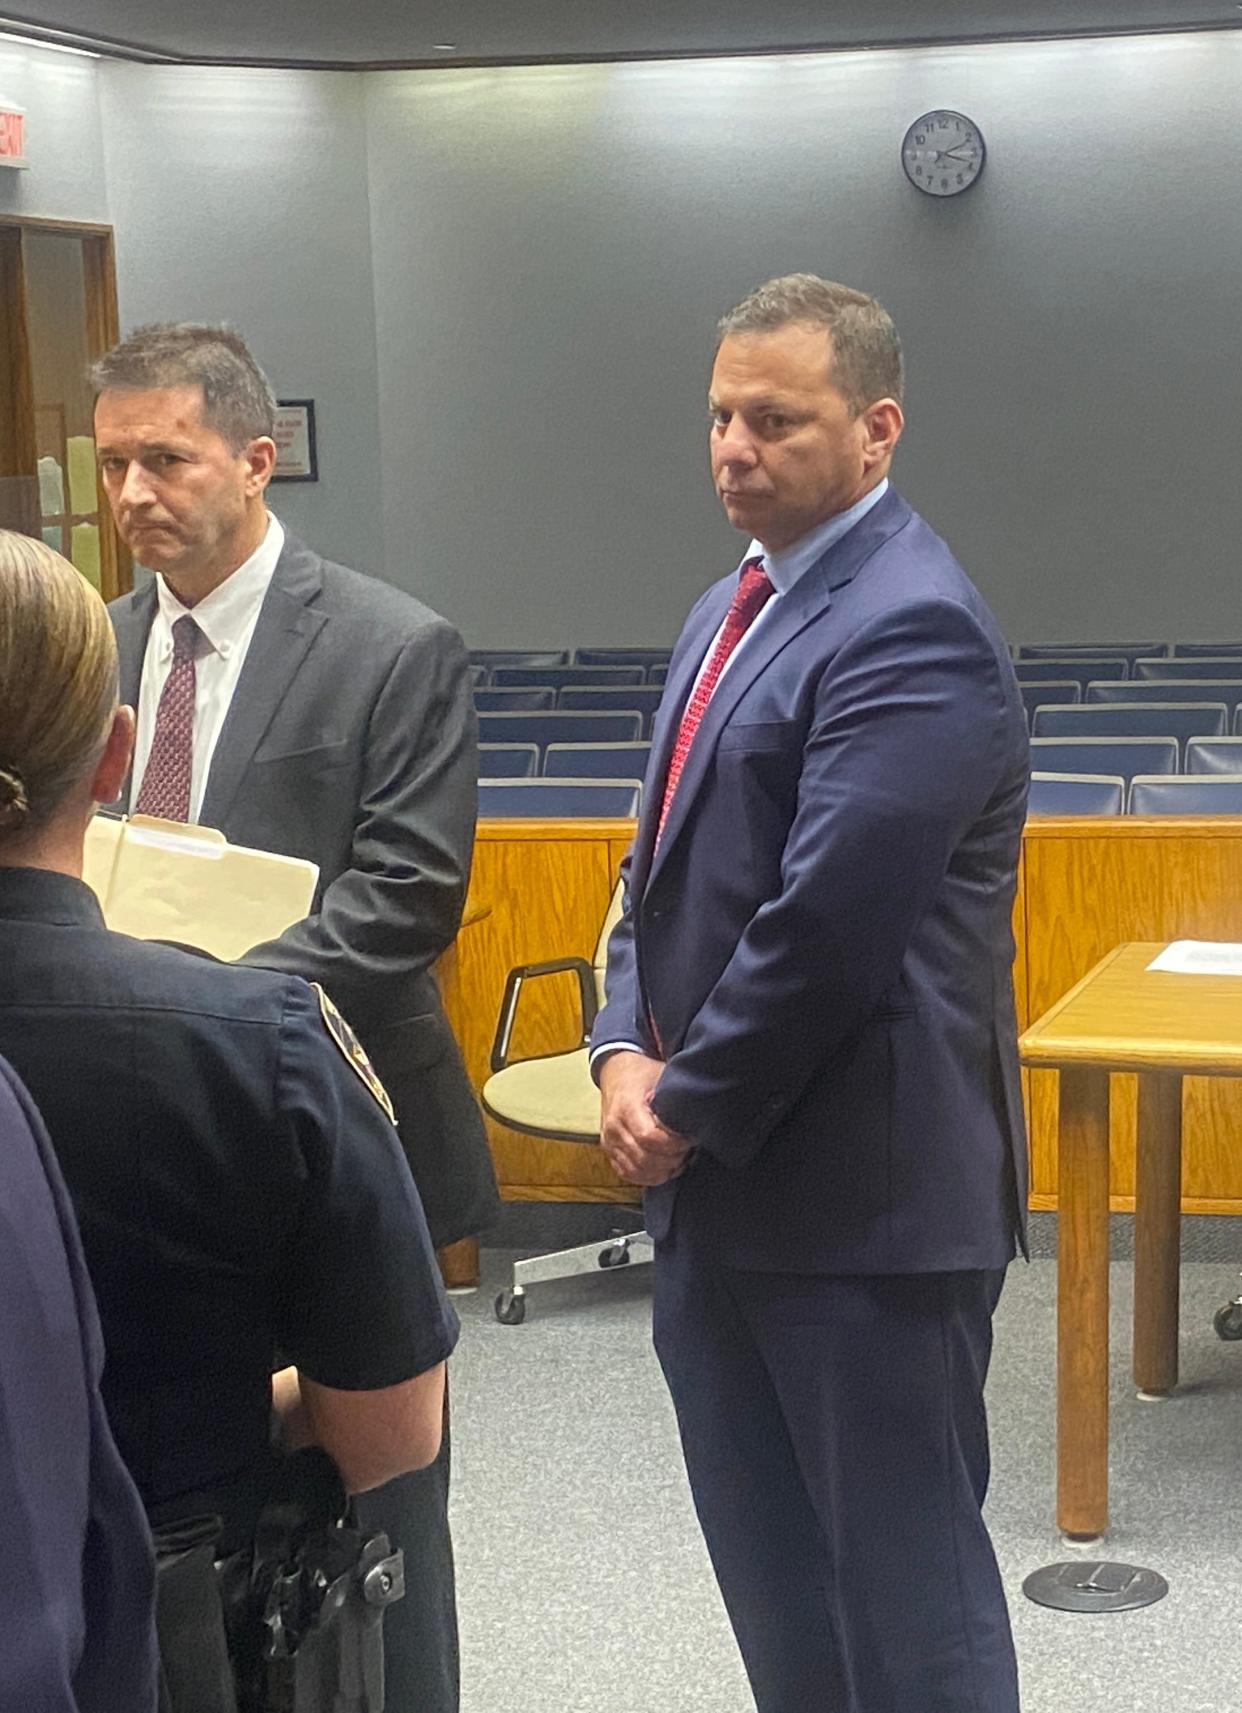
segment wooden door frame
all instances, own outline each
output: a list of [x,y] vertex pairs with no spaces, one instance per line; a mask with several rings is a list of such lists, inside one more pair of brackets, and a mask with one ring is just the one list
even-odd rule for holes
[[[111,226],[92,222],[63,221],[21,214],[0,213],[0,245],[14,232],[17,236],[16,277],[21,307],[16,317],[0,315],[0,336],[6,339],[19,389],[21,423],[14,426],[14,438],[26,453],[34,448],[33,394],[31,381],[22,236],[30,231],[82,239],[84,256],[88,350],[93,361],[118,341],[120,330],[116,283],[114,230]],[[132,557],[118,536],[103,485],[97,481],[97,496],[100,525],[100,576],[104,599],[112,599],[132,588]]]

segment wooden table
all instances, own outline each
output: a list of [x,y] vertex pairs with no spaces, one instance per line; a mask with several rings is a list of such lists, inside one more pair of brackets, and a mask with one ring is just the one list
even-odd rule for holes
[[1179,1294],[1182,1076],[1242,1076],[1242,977],[1152,972],[1147,967],[1164,946],[1133,942],[1111,952],[1020,1038],[1023,1063],[1059,1071],[1059,1197],[1057,1406],[1057,1522],[1067,1536],[1089,1539],[1104,1533],[1108,1520],[1109,1260],[1109,1073],[1138,1072],[1133,1376],[1143,1395],[1164,1397],[1176,1387]]

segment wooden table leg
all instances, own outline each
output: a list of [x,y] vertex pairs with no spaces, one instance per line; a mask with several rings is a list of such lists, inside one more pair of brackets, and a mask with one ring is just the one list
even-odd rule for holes
[[1133,1374],[1137,1387],[1148,1396],[1168,1395],[1177,1385],[1178,1369],[1181,1167],[1181,1078],[1143,1073],[1138,1080],[1135,1241]]
[[437,1252],[442,1278],[447,1289],[464,1289],[478,1286],[480,1273],[479,1241],[475,1238],[467,1238],[441,1248]]
[[1109,1073],[1084,1066],[1060,1070],[1058,1155],[1059,1167],[1057,1410],[1057,1523],[1069,1537],[1091,1539],[1103,1533],[1108,1521],[1109,1332]]

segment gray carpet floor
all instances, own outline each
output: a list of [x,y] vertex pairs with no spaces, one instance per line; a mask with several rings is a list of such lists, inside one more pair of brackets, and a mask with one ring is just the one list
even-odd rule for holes
[[[527,1324],[511,1329],[495,1323],[491,1302],[516,1251],[485,1250],[483,1287],[455,1299],[464,1333],[454,1364],[454,1513],[463,1655],[463,1713],[754,1712],[692,1512],[671,1410],[649,1342],[650,1267],[531,1287]],[[999,1312],[989,1396],[994,1464],[989,1518],[1011,1604],[1027,1713],[1242,1713],[1242,1345],[1222,1345],[1211,1332],[1211,1314],[1236,1288],[1236,1270],[1225,1259],[1189,1261],[1183,1268],[1181,1392],[1165,1404],[1138,1401],[1128,1375],[1131,1274],[1124,1260],[1113,1264],[1113,1417],[1110,1558],[1158,1569],[1170,1582],[1170,1594],[1157,1606],[1126,1615],[1063,1615],[1026,1601],[1020,1585],[1031,1569],[1072,1556],[1053,1527],[1055,1264],[1047,1258],[1013,1266]],[[900,1589],[894,1589],[893,1623],[900,1627]]]

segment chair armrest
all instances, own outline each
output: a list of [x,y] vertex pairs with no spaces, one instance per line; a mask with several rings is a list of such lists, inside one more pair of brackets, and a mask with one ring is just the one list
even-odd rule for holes
[[598,1010],[594,970],[586,960],[581,958],[564,958],[519,966],[511,970],[507,978],[489,1064],[493,1075],[505,1068],[509,1061],[508,1054],[521,988],[527,980],[556,973],[573,972],[578,979],[581,1021],[581,1042],[586,1044]]

